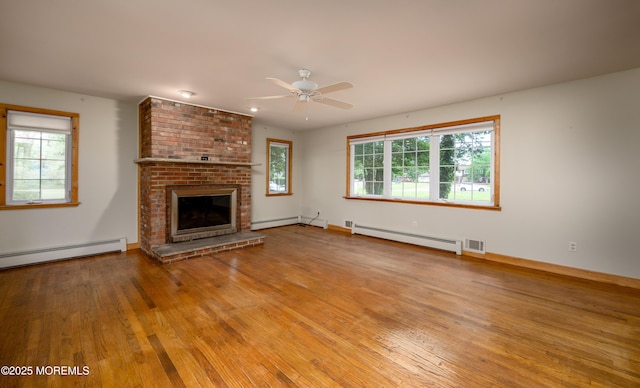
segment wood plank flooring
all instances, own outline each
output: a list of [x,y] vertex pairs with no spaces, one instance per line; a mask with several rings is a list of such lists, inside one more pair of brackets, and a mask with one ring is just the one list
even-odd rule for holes
[[[138,387],[247,387],[251,386],[348,387],[559,387],[640,387],[640,291],[512,267],[413,246],[308,227],[292,226],[260,231],[266,235],[265,245],[159,266],[138,250],[0,271],[0,365],[32,367],[30,376],[0,376],[0,387],[69,386]],[[85,366],[88,374],[76,376]]]

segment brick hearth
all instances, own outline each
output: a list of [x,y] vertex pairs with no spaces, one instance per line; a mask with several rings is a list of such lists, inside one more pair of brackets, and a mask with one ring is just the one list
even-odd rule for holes
[[[162,262],[170,262],[227,250],[262,244],[265,237],[251,231],[251,117],[238,114],[148,96],[140,105],[140,159],[136,160],[140,169],[140,244],[143,251]],[[171,245],[168,221],[170,213],[166,187],[175,185],[232,185],[239,188],[237,212],[236,216],[238,231],[233,237],[222,236]]]

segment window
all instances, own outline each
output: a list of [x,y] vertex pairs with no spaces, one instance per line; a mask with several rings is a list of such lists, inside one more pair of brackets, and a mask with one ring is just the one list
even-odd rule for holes
[[470,207],[499,208],[499,144],[500,116],[482,118],[435,125],[348,137],[348,177],[347,198],[393,201]]
[[268,158],[267,163],[268,168],[267,195],[291,195],[291,168],[292,146],[292,141],[280,140],[268,138],[267,141]]
[[77,182],[77,160],[79,115],[74,113],[0,104],[2,118],[0,148],[0,170],[3,181],[0,186],[0,207],[4,209],[13,209],[17,208],[78,205]]

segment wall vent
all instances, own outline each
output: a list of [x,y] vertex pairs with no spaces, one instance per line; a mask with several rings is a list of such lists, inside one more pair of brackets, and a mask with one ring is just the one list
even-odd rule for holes
[[344,222],[344,226],[347,228],[352,228],[353,224],[353,221],[345,220]]
[[486,253],[485,248],[485,242],[481,240],[479,240],[465,239],[465,245],[464,249],[471,252],[482,253],[482,254]]

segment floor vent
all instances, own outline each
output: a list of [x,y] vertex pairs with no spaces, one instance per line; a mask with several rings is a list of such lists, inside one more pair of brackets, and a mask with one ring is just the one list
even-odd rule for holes
[[486,254],[485,247],[485,242],[481,240],[479,240],[465,239],[465,245],[464,249],[467,251],[484,254],[485,252]]

